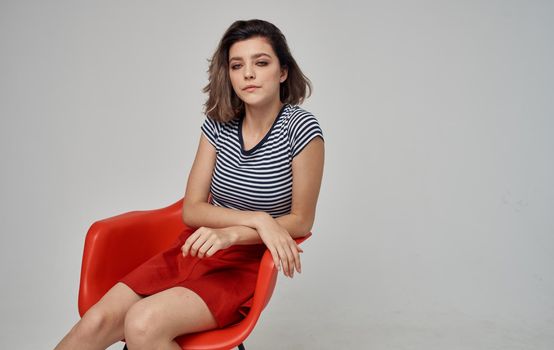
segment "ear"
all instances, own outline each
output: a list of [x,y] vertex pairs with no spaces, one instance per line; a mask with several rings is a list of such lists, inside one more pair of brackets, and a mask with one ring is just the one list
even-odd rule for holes
[[282,83],[287,80],[288,74],[288,68],[289,67],[285,66],[281,68],[280,83]]

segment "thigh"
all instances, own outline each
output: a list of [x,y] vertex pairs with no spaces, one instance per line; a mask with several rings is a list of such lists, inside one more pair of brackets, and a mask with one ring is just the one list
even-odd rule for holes
[[87,311],[83,317],[89,317],[93,315],[97,318],[101,319],[103,323],[108,323],[114,326],[120,325],[122,330],[123,323],[127,312],[133,304],[144,298],[136,293],[128,286],[122,282],[118,282],[102,296],[102,298]]
[[181,335],[216,328],[217,323],[209,308],[201,297],[191,290],[180,286],[176,286],[149,296],[138,302],[130,309],[125,320],[125,331],[127,332],[127,327],[147,325],[152,330],[152,325],[156,325],[153,331],[159,336],[168,339],[173,339]]

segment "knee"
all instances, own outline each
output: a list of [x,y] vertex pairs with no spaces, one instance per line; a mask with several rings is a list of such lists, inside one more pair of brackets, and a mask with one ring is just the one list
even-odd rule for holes
[[153,339],[158,335],[158,326],[160,323],[160,316],[156,311],[151,308],[146,307],[141,303],[139,302],[130,308],[126,315],[124,323],[124,332],[126,341],[139,344],[144,344]]
[[103,310],[95,308],[91,308],[86,312],[78,323],[74,330],[76,332],[81,336],[85,337],[92,336],[96,336],[101,333],[115,326],[116,320],[117,322],[115,315]]

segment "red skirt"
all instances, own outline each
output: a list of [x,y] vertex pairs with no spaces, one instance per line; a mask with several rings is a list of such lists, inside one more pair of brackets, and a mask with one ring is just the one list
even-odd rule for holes
[[183,257],[181,249],[186,240],[195,230],[188,228],[183,231],[174,243],[166,250],[152,257],[119,280],[127,285],[139,295],[148,296],[175,286],[182,286],[193,291],[203,299],[215,318],[220,328],[236,323],[246,317],[251,305],[261,259],[266,249],[265,244],[237,245],[218,251],[210,257],[199,258],[188,255]]

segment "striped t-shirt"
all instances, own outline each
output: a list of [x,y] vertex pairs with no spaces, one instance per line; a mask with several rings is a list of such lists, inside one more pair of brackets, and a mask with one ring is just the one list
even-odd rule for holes
[[244,144],[242,136],[242,127],[243,117],[225,123],[216,121],[206,116],[201,129],[211,144],[215,147],[217,155],[210,188],[211,196],[211,204],[222,207],[241,210],[260,211],[265,211],[275,218],[290,213],[292,201],[292,159],[302,151],[309,141],[318,136],[323,139],[323,133],[317,120],[311,113],[296,105],[284,104],[270,129],[258,144],[248,150],[244,150]]

